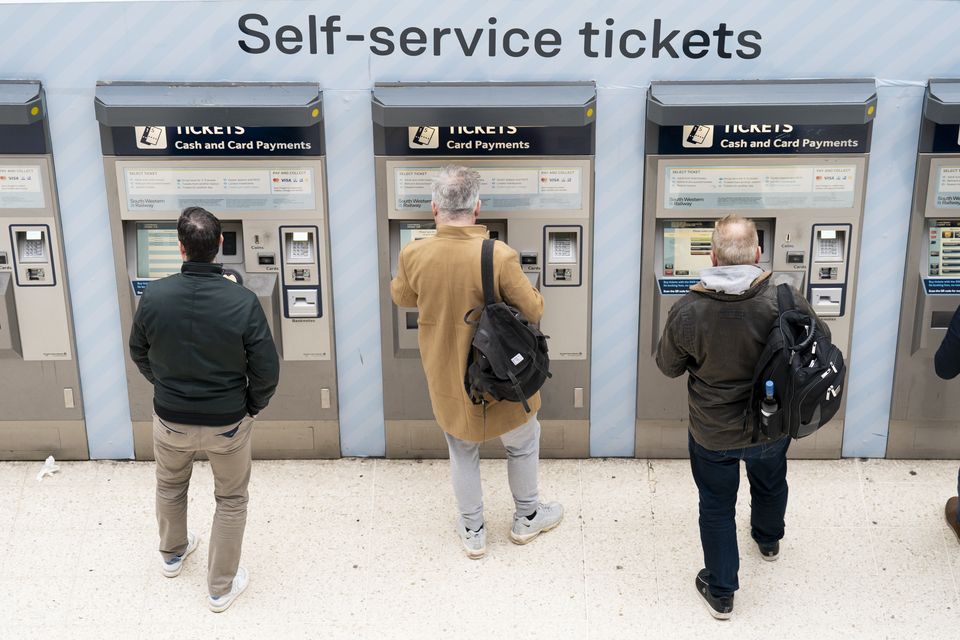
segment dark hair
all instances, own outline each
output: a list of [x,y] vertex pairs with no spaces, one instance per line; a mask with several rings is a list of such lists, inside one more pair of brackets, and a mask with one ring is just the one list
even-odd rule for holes
[[185,250],[188,260],[194,262],[214,262],[220,247],[221,227],[220,221],[211,213],[200,207],[189,207],[184,209],[177,223],[178,238]]

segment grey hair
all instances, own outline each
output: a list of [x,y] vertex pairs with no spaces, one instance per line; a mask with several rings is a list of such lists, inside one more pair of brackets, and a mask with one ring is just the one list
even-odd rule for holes
[[743,265],[756,264],[756,254],[759,244],[756,226],[753,221],[735,214],[730,214],[717,221],[712,236],[711,242],[718,266]]
[[480,187],[480,175],[478,171],[462,166],[448,165],[441,168],[439,173],[432,179],[432,198],[442,217],[453,218],[466,217],[472,213],[479,199]]

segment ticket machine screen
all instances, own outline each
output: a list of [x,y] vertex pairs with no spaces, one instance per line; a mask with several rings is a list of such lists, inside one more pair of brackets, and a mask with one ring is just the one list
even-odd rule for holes
[[155,223],[138,223],[136,228],[137,234],[137,278],[160,278],[180,272],[183,261],[179,251],[176,223],[172,222],[159,222]]
[[932,220],[929,229],[929,276],[936,277],[957,277],[960,273],[960,220]]
[[399,238],[401,251],[408,243],[437,235],[434,223],[416,222],[408,222],[399,224],[399,230],[400,234]]
[[713,221],[676,221],[668,224],[663,231],[663,276],[698,277],[700,269],[712,267],[712,263],[710,258],[712,233],[714,225]]

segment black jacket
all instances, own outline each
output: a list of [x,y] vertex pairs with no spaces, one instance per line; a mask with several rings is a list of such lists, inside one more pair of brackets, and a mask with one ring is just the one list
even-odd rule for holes
[[[746,415],[755,367],[765,346],[769,332],[778,315],[776,286],[770,286],[770,273],[764,273],[741,295],[733,295],[709,290],[698,285],[671,307],[658,348],[656,359],[658,367],[668,377],[678,377],[688,371],[689,429],[695,441],[706,449],[719,451],[742,448],[751,445],[752,429],[746,428]],[[794,295],[798,308],[812,316],[816,316],[801,294],[795,290]],[[818,320],[819,328],[829,337],[830,332],[823,322]]]
[[935,370],[938,376],[944,379],[953,379],[960,373],[960,308],[958,308],[953,317],[943,340],[935,356]]
[[185,262],[180,273],[152,282],[145,290],[134,318],[129,344],[131,357],[141,372],[154,386],[154,409],[160,418],[184,424],[223,426],[237,422],[248,413],[256,414],[266,407],[277,386],[279,374],[279,358],[262,308],[254,293],[223,277],[220,264]]

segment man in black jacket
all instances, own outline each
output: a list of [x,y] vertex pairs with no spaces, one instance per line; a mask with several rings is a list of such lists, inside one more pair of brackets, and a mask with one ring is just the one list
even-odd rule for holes
[[[955,378],[960,372],[960,308],[958,308],[953,317],[943,340],[935,356],[935,371],[940,378],[948,380]],[[945,509],[946,521],[960,542],[960,516],[958,516],[958,497],[954,496],[948,499]],[[958,493],[960,493],[960,473],[958,473]]]
[[177,577],[185,559],[198,545],[197,535],[187,531],[187,497],[195,452],[202,451],[208,456],[214,476],[217,507],[211,534],[208,567],[209,608],[217,613],[226,609],[248,585],[247,571],[239,565],[246,517],[251,466],[251,433],[255,416],[266,407],[277,386],[279,371],[278,355],[263,310],[254,294],[223,276],[222,265],[214,263],[223,240],[219,219],[200,207],[190,207],[178,219],[179,250],[184,261],[181,272],[151,283],[143,294],[134,318],[129,345],[132,360],[154,388],[154,445],[157,481],[156,508],[164,576]]
[[[758,264],[761,255],[756,228],[752,221],[730,214],[717,222],[712,236],[711,267],[700,271],[700,282],[671,308],[657,351],[657,365],[666,376],[677,377],[688,372],[689,416],[689,449],[692,472],[699,491],[700,529],[705,568],[699,572],[694,583],[710,614],[722,620],[732,616],[734,592],[738,589],[739,556],[736,533],[735,508],[740,478],[739,461],[744,459],[751,490],[751,533],[764,560],[777,560],[783,532],[788,489],[786,480],[788,437],[752,443],[752,428],[745,423],[754,370],[764,348],[770,328],[778,316],[777,289]],[[799,308],[814,317],[814,313],[797,290],[793,293]],[[829,337],[829,329],[818,320],[819,328]]]

